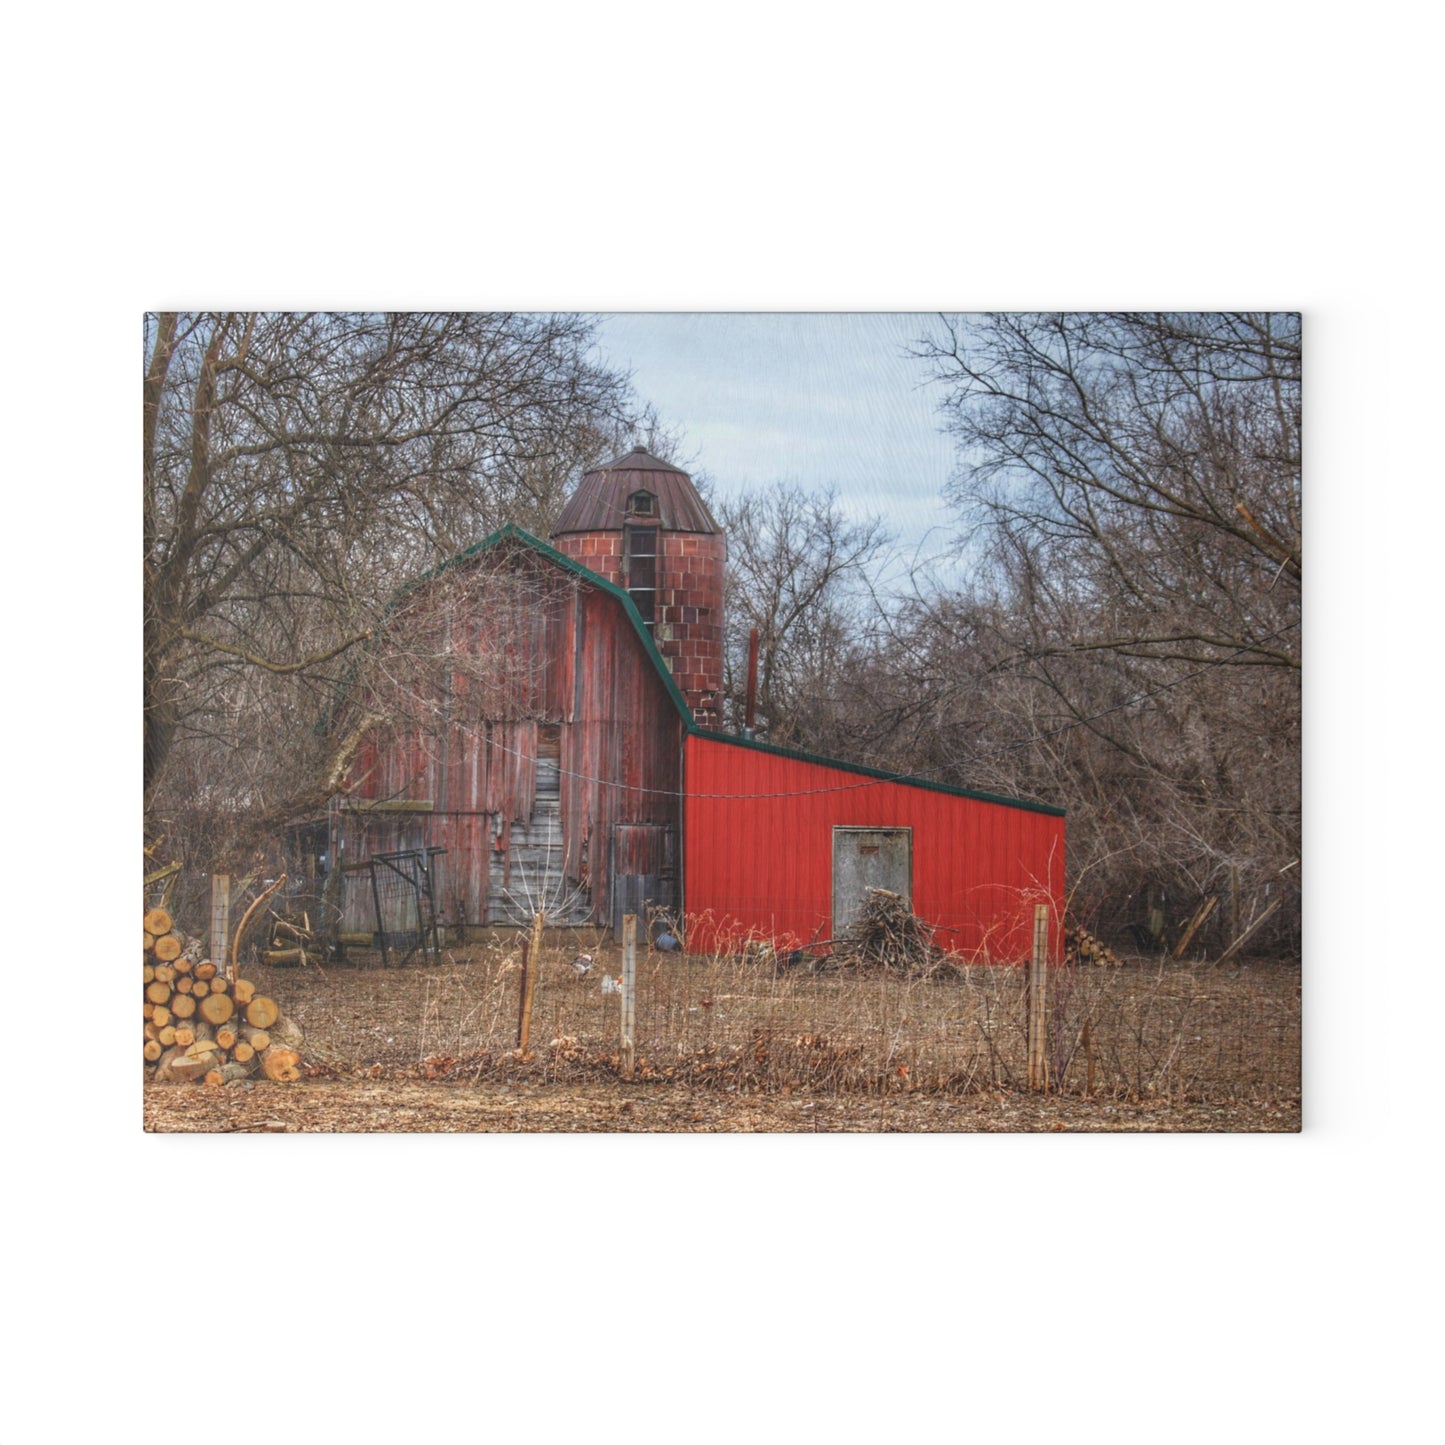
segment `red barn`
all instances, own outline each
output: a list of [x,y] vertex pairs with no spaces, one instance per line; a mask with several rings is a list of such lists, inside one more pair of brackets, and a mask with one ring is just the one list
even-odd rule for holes
[[622,914],[656,906],[685,915],[691,943],[709,945],[750,934],[796,945],[838,936],[853,921],[868,886],[902,892],[948,947],[996,958],[1021,958],[1031,948],[1033,904],[1061,905],[1065,822],[1060,809],[904,778],[719,732],[726,540],[686,473],[638,450],[583,477],[548,544],[509,526],[421,580],[399,602],[369,667],[362,701],[379,718],[333,811],[330,847],[343,863],[403,848],[440,848],[437,906],[445,924],[520,923],[540,907],[555,921],[615,926]]

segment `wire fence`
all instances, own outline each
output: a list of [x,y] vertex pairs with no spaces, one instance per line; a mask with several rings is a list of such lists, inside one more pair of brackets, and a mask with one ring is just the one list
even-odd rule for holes
[[[635,974],[634,1077],[731,1091],[944,1092],[1024,1088],[1028,1078],[1026,968],[925,949],[888,966],[846,949],[816,951],[745,933],[708,952],[687,952],[688,920],[663,915],[642,920]],[[321,919],[326,890],[299,878],[273,891],[253,913],[242,948],[242,966],[303,1025],[313,1059],[340,1070],[395,1070],[458,1080],[511,1073],[556,1080],[620,1072],[622,947],[602,929],[548,929],[536,970],[529,1053],[517,1051],[524,950],[520,929],[469,929],[467,938],[418,949],[415,931],[280,965],[267,960],[275,918]],[[1046,1083],[1055,1092],[1116,1098],[1216,1101],[1298,1098],[1300,1090],[1301,994],[1299,965],[1238,957],[1223,963],[1120,950],[1104,966],[1070,958],[1047,969]],[[181,928],[211,948],[212,877],[183,871],[147,889],[147,905],[164,903]],[[230,880],[230,936],[273,878]],[[414,901],[419,889],[410,876],[400,890]]]
[[[881,967],[836,966],[825,958],[797,963],[768,949],[697,955],[653,946],[644,931],[637,957],[633,1046],[636,1080],[738,1092],[939,1093],[1024,1089],[1027,1078],[1025,972],[1021,967],[946,960],[923,975]],[[549,930],[537,968],[528,1053],[517,1050],[524,953],[521,931],[499,930],[460,949],[443,948],[439,964],[396,968],[253,966],[259,981],[305,1029],[310,1057],[332,1070],[456,1081],[518,1077],[556,1083],[620,1075],[622,950],[611,938],[583,930]],[[1232,1102],[1298,1098],[1300,1089],[1301,974],[1297,965],[1236,960],[1224,965],[1135,956],[1108,967],[1079,964],[1048,969],[1047,1087],[1053,1092],[1117,1099]]]

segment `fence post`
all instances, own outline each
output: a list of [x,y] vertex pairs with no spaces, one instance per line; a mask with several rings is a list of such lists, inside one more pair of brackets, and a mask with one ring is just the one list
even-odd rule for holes
[[519,1023],[518,1050],[525,1055],[529,1041],[536,981],[540,970],[542,950],[542,937],[545,920],[544,912],[534,914],[530,944],[524,939],[523,948],[523,973],[521,1007]]
[[224,966],[229,934],[230,874],[213,874],[211,881],[211,908],[209,942],[209,956],[219,967]]
[[632,1080],[634,1071],[636,944],[637,919],[635,914],[624,914],[622,922],[623,956],[621,1007],[621,1071],[623,1079]]
[[530,940],[524,935],[521,941],[522,957],[517,1038],[517,1048],[520,1053],[525,1054],[529,1039],[531,1003],[531,983]]
[[1028,1087],[1031,1091],[1048,1090],[1046,986],[1049,937],[1049,905],[1037,905],[1035,909],[1033,952],[1029,968],[1027,999],[1027,1065]]

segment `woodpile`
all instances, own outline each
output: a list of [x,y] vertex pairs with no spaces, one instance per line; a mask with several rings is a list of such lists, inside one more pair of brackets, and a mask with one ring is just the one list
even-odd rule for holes
[[1079,925],[1067,924],[1064,929],[1065,965],[1070,966],[1082,963],[1105,966],[1118,966],[1119,959],[1094,936]]
[[912,913],[902,894],[879,888],[868,888],[866,892],[863,911],[845,945],[845,951],[851,960],[862,965],[878,966],[907,973],[929,972],[937,965],[939,956],[933,945],[931,928]]
[[221,966],[205,957],[201,942],[180,932],[165,908],[155,908],[144,915],[144,1057],[147,1073],[158,1082],[202,1082],[219,1087],[258,1074],[275,1082],[292,1082],[300,1077],[302,1034],[293,1022],[282,1017],[278,1004],[245,979],[230,978]]
[[262,954],[264,961],[271,966],[294,966],[319,965],[326,954],[325,941],[310,928],[309,916],[299,923],[278,916],[274,918],[271,947]]

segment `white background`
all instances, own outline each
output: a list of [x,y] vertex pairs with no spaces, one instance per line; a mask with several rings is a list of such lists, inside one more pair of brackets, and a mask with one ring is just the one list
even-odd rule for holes
[[[1439,315],[1437,37],[1415,8],[1383,3],[1361,12],[1256,4],[996,7],[552,6],[529,20],[432,6],[28,11],[9,22],[7,456],[8,982],[3,1443],[281,1439],[342,1445],[419,1441],[975,1441],[1275,1445],[1437,1442],[1439,985],[1437,664]],[[542,309],[1268,306],[1307,313],[1306,1131],[1299,1137],[922,1137],[864,1138],[144,1137],[128,1027],[139,801],[138,403],[143,308],[219,304]]]

